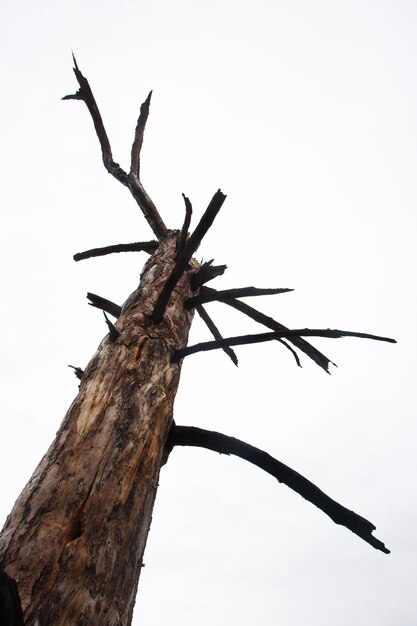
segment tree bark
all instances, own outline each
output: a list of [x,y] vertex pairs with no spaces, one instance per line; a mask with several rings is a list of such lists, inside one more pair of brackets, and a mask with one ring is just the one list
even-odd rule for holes
[[107,334],[85,370],[78,394],[67,413],[54,441],[17,501],[0,536],[0,567],[16,581],[27,626],[70,626],[81,625],[129,626],[131,620],[166,440],[172,421],[173,405],[179,381],[181,364],[171,362],[172,351],[186,346],[193,313],[186,309],[185,301],[194,295],[190,286],[191,277],[200,266],[192,259],[190,269],[183,274],[170,297],[162,322],[154,325],[152,315],[158,296],[174,268],[179,231],[170,231],[145,266],[139,286],[126,302],[115,325],[120,334],[113,340]]

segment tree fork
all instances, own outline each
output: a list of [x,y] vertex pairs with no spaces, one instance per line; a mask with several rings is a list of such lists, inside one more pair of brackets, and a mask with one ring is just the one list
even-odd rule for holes
[[178,281],[160,324],[153,324],[152,315],[157,297],[173,269],[177,252],[178,231],[171,231],[145,266],[139,286],[126,302],[115,325],[120,334],[113,342],[106,335],[83,374],[79,393],[68,411],[54,441],[17,501],[0,536],[0,567],[16,581],[27,626],[69,626],[98,623],[113,626],[130,625],[166,439],[172,422],[173,404],[180,377],[180,364],[171,362],[173,348],[186,345],[193,312],[186,309],[185,301],[192,296],[190,278],[199,265],[191,260],[192,267]]

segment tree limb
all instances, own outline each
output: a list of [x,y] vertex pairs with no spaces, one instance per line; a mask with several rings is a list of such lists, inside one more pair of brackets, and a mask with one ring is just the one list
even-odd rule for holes
[[236,298],[279,294],[293,291],[293,289],[283,288],[271,288],[273,289],[264,288],[246,287],[242,288],[230,289],[217,291],[217,290],[206,291],[198,295],[191,298],[186,301],[186,308],[190,309],[198,304],[202,304],[213,301],[226,301],[231,298]]
[[161,322],[170,296],[178,281],[187,267],[192,256],[199,246],[204,236],[212,224],[220,209],[223,204],[226,197],[219,189],[214,195],[203,215],[200,221],[184,246],[177,259],[175,265],[162,290],[156,302],[153,313],[153,320],[155,324]]
[[81,100],[85,102],[91,116],[101,148],[103,161],[105,167],[109,173],[130,190],[158,240],[162,239],[167,234],[167,229],[154,204],[144,189],[139,179],[139,155],[143,137],[143,132],[147,117],[146,110],[149,106],[150,96],[142,106],[144,112],[140,114],[132,147],[133,167],[128,175],[113,159],[110,143],[97,105],[88,81],[82,74],[73,55],[75,75],[79,84],[79,89],[75,94],[64,96],[62,100]]
[[266,342],[280,338],[287,338],[305,336],[311,336],[331,338],[340,338],[348,336],[352,337],[363,338],[392,343],[396,343],[396,340],[371,334],[333,329],[311,329],[306,328],[302,329],[295,329],[278,331],[267,333],[251,334],[226,338],[224,339],[207,342],[202,342],[180,349],[174,351],[173,360],[176,362],[188,355],[203,351],[208,351],[231,346],[241,345]]
[[144,131],[149,114],[150,103],[152,95],[152,91],[151,90],[147,98],[140,108],[140,113],[135,131],[135,135],[131,152],[131,173],[134,173],[139,179],[140,175],[140,154],[143,142]]
[[[234,308],[255,321],[275,331],[288,330],[285,326],[281,324],[272,318],[262,313],[256,309],[245,303],[235,299],[228,300],[225,300],[224,303]],[[289,337],[288,340],[296,347],[303,352],[325,371],[329,374],[329,364],[337,365],[308,342],[300,337]],[[200,293],[204,293],[214,291],[216,291],[207,287],[203,287]]]
[[177,254],[177,258],[183,249],[185,245],[189,228],[191,222],[192,212],[192,205],[188,197],[182,194],[184,200],[185,206],[185,216],[183,225],[181,231],[180,237],[178,243]]
[[[218,340],[224,339],[211,318],[202,305],[196,305],[196,310],[202,319],[205,323],[215,339]],[[227,354],[234,364],[236,366],[238,366],[238,361],[237,357],[235,353],[231,348],[226,346],[223,349],[226,354]]]
[[246,460],[275,477],[280,482],[285,484],[320,509],[337,524],[344,526],[375,548],[387,554],[390,552],[381,541],[372,535],[375,526],[369,521],[341,505],[332,499],[306,478],[265,452],[238,439],[216,432],[188,426],[179,426],[173,425],[167,443],[168,449],[177,445],[202,447],[223,454],[234,455]]
[[113,302],[95,294],[88,292],[87,295],[87,299],[90,300],[89,305],[99,309],[110,314],[116,318],[120,317],[122,307]]
[[203,263],[197,272],[192,276],[190,284],[193,291],[195,291],[203,285],[218,276],[223,275],[227,267],[226,265],[212,266],[214,259],[211,260]]
[[138,242],[111,245],[104,247],[96,248],[74,254],[73,259],[76,261],[84,260],[90,258],[108,255],[108,254],[124,252],[134,252],[143,251],[149,254],[153,253],[158,246],[158,242],[153,240],[154,241]]

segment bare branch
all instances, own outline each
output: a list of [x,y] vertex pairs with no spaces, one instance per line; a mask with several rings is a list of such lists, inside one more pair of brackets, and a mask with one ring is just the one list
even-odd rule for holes
[[103,313],[107,327],[108,325],[110,340],[113,342],[117,340],[117,339],[120,335],[120,333],[113,323],[109,320],[107,316],[105,311],[103,309]]
[[177,258],[183,249],[185,245],[189,228],[191,222],[192,212],[192,205],[188,197],[182,194],[184,200],[185,206],[185,215],[184,222],[182,227],[177,250]]
[[292,354],[293,355],[296,362],[297,366],[302,367],[300,360],[297,353],[287,342],[282,339],[278,339],[277,341],[286,347]]
[[217,277],[218,276],[223,275],[227,267],[226,265],[212,266],[214,259],[203,263],[198,271],[192,276],[190,284],[193,291],[195,291],[204,284]]
[[200,221],[184,246],[177,259],[176,263],[159,296],[154,307],[153,318],[154,323],[160,323],[162,319],[170,296],[178,281],[187,267],[192,256],[199,246],[204,236],[212,224],[220,209],[223,204],[226,197],[219,189],[214,195]]
[[158,242],[153,240],[154,241],[137,242],[122,244],[117,244],[104,247],[96,248],[74,254],[73,259],[76,261],[84,260],[90,258],[108,255],[108,254],[126,252],[134,252],[143,251],[149,254],[153,253],[158,246]]
[[144,131],[149,114],[150,103],[152,95],[152,91],[151,90],[147,98],[140,108],[140,113],[135,131],[135,135],[131,152],[131,172],[135,174],[139,179],[140,175],[140,154],[143,142]]
[[101,147],[103,163],[108,172],[124,185],[127,186],[127,174],[113,159],[110,143],[103,123],[101,115],[92,92],[88,80],[82,74],[78,67],[74,54],[73,55],[74,66],[73,70],[80,87],[75,94],[64,96],[61,100],[80,100],[84,101],[90,113]]
[[[202,305],[196,305],[196,309],[198,313],[202,319],[206,324],[213,336],[217,340],[222,340],[223,338],[221,334],[211,318]],[[234,351],[229,347],[224,347],[223,350],[227,354],[234,364],[234,365],[238,366],[238,360],[236,355]]]
[[87,299],[90,300],[89,304],[94,307],[106,312],[117,318],[119,317],[121,313],[122,307],[109,300],[95,294],[88,292],[87,295]]
[[397,343],[394,339],[364,333],[331,329],[295,329],[278,331],[267,333],[252,334],[227,338],[208,342],[203,342],[181,349],[175,350],[173,357],[175,363],[186,356],[203,351],[208,351],[225,347],[226,346],[231,346],[260,343],[286,337],[314,336],[318,337],[335,338],[340,338],[348,336],[353,337],[370,339],[392,343]]
[[[225,300],[224,303],[234,308],[259,323],[275,331],[288,330],[285,326],[281,324],[272,318],[264,314],[247,304],[238,300],[231,299],[229,300]],[[314,361],[318,365],[328,373],[330,364],[336,365],[312,345],[300,337],[289,337],[288,340],[301,351]],[[213,290],[205,286],[200,293],[205,293]]]
[[240,288],[217,291],[213,290],[209,292],[204,292],[187,300],[186,305],[186,309],[190,309],[198,304],[202,304],[213,301],[226,301],[231,298],[236,298],[279,294],[293,291],[293,289],[283,288],[274,288],[270,289],[266,288],[245,287],[247,288]]
[[[79,84],[79,89],[75,94],[64,96],[62,100],[80,100],[84,101],[91,115],[99,142],[101,147],[103,162],[106,169],[111,174],[124,185],[128,187],[143,213],[158,240],[160,240],[167,234],[167,229],[154,204],[144,189],[139,179],[138,173],[139,163],[135,166],[137,171],[131,171],[128,175],[113,159],[110,143],[103,123],[101,115],[93,95],[88,81],[82,74],[73,55],[74,65],[74,72]],[[138,161],[143,134],[144,126],[146,122],[145,115],[139,116],[138,124],[143,125],[142,134],[140,138],[140,128],[135,135],[134,146]],[[146,111],[146,103],[149,99],[149,95],[147,101],[144,103]]]
[[235,455],[255,465],[273,476],[280,482],[285,484],[321,510],[337,524],[344,526],[375,548],[387,554],[390,552],[381,541],[372,535],[375,526],[369,521],[341,505],[327,495],[305,477],[265,452],[238,439],[216,432],[188,426],[173,426],[167,442],[168,449],[176,445],[202,447],[222,454]]

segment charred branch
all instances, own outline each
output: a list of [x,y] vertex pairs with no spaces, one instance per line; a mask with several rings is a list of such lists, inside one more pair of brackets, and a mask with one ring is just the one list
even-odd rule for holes
[[187,236],[191,221],[192,213],[192,205],[188,197],[182,194],[184,200],[185,206],[185,216],[183,225],[181,231],[180,237],[178,243],[177,254],[177,258],[184,247],[187,239]]
[[72,365],[68,365],[68,367],[72,368],[74,371],[75,376],[81,381],[84,374],[84,370],[83,370],[79,367],[74,366]]
[[222,454],[235,455],[255,465],[273,476],[280,482],[285,484],[321,510],[337,524],[344,526],[375,548],[387,554],[390,552],[381,541],[372,535],[375,526],[369,521],[341,505],[332,499],[306,478],[297,472],[265,452],[238,439],[216,432],[188,426],[174,426],[171,430],[168,440],[168,448],[178,445],[202,447]]
[[214,195],[200,221],[186,243],[178,256],[176,263],[159,296],[154,307],[153,318],[154,323],[160,323],[162,319],[170,296],[178,281],[187,267],[192,256],[199,246],[204,236],[209,229],[223,204],[226,197],[219,189]]
[[20,601],[16,582],[3,571],[0,571],[0,622],[1,626],[25,626],[24,622],[22,609]]
[[[143,137],[143,132],[147,116],[141,112],[139,118],[132,149],[136,156],[133,162],[138,171],[132,170],[128,175],[113,158],[110,142],[107,135],[102,118],[88,81],[82,74],[73,55],[74,65],[74,72],[80,88],[75,94],[64,96],[62,100],[82,100],[86,105],[92,118],[98,139],[101,147],[103,163],[108,172],[124,185],[128,187],[143,213],[155,235],[160,240],[166,235],[167,229],[154,204],[144,189],[139,179],[139,155]],[[142,107],[149,108],[149,96]]]
[[135,131],[135,135],[131,152],[131,173],[135,174],[139,179],[140,175],[140,154],[143,142],[144,131],[149,114],[150,103],[152,95],[152,91],[151,90],[147,98],[140,108],[140,113]]
[[103,314],[107,325],[109,330],[109,336],[111,341],[114,342],[117,340],[120,335],[120,333],[116,327],[114,325],[108,318],[105,311],[103,309]]
[[[262,313],[256,309],[245,303],[235,299],[228,300],[225,300],[224,303],[234,308],[260,324],[275,331],[288,330],[285,326],[281,324],[272,318]],[[329,365],[334,363],[308,342],[300,337],[289,337],[288,340],[297,348],[304,353],[329,374]],[[201,291],[202,294],[213,290],[205,286]]]
[[214,290],[200,294],[189,299],[186,303],[186,307],[190,309],[194,307],[198,304],[202,304],[213,301],[226,301],[231,298],[236,298],[279,294],[293,291],[293,289],[283,288],[274,288],[270,289],[266,288],[265,289],[252,287],[247,287],[245,288],[238,288],[218,291]]
[[286,338],[306,336],[311,336],[331,338],[357,337],[392,343],[396,343],[396,340],[390,338],[364,333],[331,329],[311,329],[306,328],[302,329],[297,329],[285,330],[267,333],[251,334],[226,338],[224,339],[207,342],[203,342],[181,349],[175,350],[173,357],[174,363],[187,356],[198,352],[207,351],[232,346],[259,343],[265,342],[281,338]]
[[122,244],[117,244],[104,247],[96,248],[74,254],[73,258],[75,261],[79,261],[95,257],[104,256],[109,254],[125,252],[138,252],[142,251],[150,254],[154,252],[158,246],[158,242],[153,240],[151,241],[137,242]]
[[226,265],[212,266],[214,259],[203,263],[198,271],[192,276],[191,283],[191,287],[194,292],[203,285],[218,276],[223,275],[227,267]]
[[91,301],[88,304],[103,311],[108,313],[116,318],[120,317],[122,307],[113,302],[95,294],[88,292],[87,295],[87,299]]
[[[222,340],[223,338],[217,327],[207,312],[202,305],[196,305],[196,309],[201,318],[205,323],[208,328],[212,334],[215,340]],[[234,364],[234,365],[238,366],[238,360],[236,355],[234,351],[229,347],[227,346],[222,349],[227,354]]]
[[300,360],[297,353],[287,342],[282,339],[277,339],[277,341],[286,347],[292,354],[295,360],[298,367],[302,367]]

